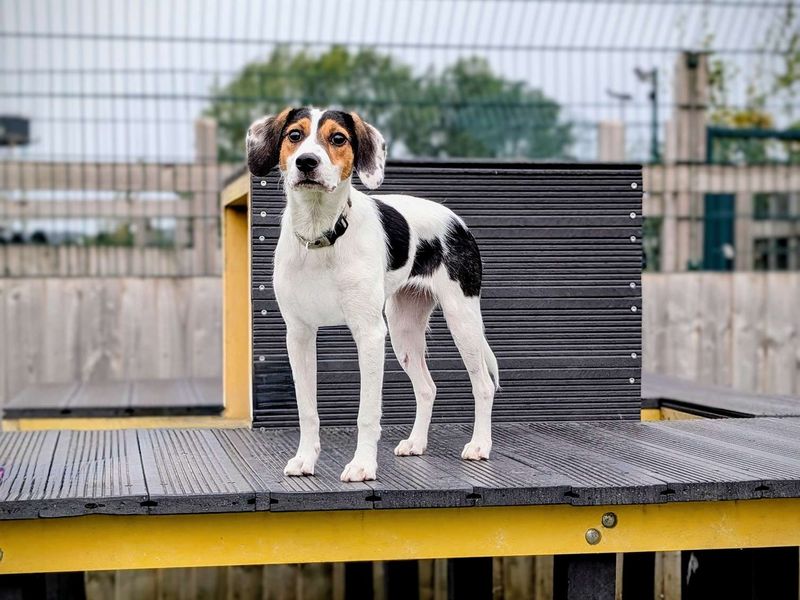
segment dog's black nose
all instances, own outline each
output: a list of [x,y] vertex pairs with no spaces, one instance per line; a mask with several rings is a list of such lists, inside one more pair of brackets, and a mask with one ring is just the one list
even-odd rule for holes
[[310,153],[306,153],[301,155],[296,158],[296,163],[297,167],[300,171],[304,173],[308,173],[314,170],[319,164],[319,159],[315,155]]

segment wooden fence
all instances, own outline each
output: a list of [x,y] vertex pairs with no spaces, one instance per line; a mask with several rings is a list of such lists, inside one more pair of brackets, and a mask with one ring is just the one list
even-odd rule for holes
[[[0,279],[0,400],[33,382],[219,375],[221,362],[221,283],[217,277],[192,278],[36,278]],[[751,391],[800,394],[800,273],[680,273],[644,275],[644,367],[650,370]]]
[[133,378],[160,378],[190,376],[214,377],[221,375],[221,285],[218,277],[193,278],[36,278],[0,279],[0,399],[8,398],[30,383]]
[[9,161],[0,162],[0,277],[59,276],[195,276],[220,274],[219,214],[218,197],[224,181],[242,165],[219,165],[216,154],[216,122],[200,118],[195,125],[196,155],[193,163],[116,163]]

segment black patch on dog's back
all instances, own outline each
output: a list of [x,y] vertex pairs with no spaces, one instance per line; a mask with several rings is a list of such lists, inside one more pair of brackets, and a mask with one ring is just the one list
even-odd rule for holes
[[408,223],[401,213],[394,208],[374,198],[386,237],[389,256],[388,264],[389,270],[397,270],[406,264],[409,256],[410,232]]
[[428,276],[432,275],[436,268],[442,263],[443,257],[442,243],[438,237],[431,240],[420,240],[417,246],[414,261],[411,272],[411,276]]
[[469,230],[459,221],[454,219],[449,226],[445,238],[445,244],[444,263],[451,280],[458,281],[463,292],[467,296],[476,296],[480,293],[482,277],[482,264],[477,243]]

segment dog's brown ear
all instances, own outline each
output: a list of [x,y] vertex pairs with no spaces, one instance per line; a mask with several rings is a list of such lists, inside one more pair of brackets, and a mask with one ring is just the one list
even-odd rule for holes
[[355,168],[362,183],[369,189],[376,189],[383,182],[386,158],[386,145],[383,137],[376,128],[362,120],[354,111],[350,114],[353,119],[357,143],[355,161]]
[[248,167],[251,173],[256,176],[266,176],[278,163],[279,159],[281,135],[292,108],[287,108],[277,115],[264,117],[252,123],[248,130],[246,138],[246,147]]

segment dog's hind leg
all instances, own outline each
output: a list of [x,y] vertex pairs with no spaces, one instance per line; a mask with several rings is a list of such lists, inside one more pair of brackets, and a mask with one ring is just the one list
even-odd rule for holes
[[475,420],[472,439],[463,449],[462,458],[470,460],[488,459],[492,447],[491,424],[491,416],[495,387],[490,376],[489,367],[496,371],[494,357],[485,340],[479,296],[466,296],[453,284],[440,298],[444,315],[449,329],[470,377],[475,404]]
[[397,456],[421,455],[426,449],[433,404],[436,393],[436,388],[426,363],[425,350],[426,346],[425,339],[429,317],[436,303],[432,295],[426,291],[409,287],[400,289],[387,300],[385,309],[392,346],[398,361],[411,380],[416,399],[416,414],[412,430],[408,438],[399,442],[394,451]]

